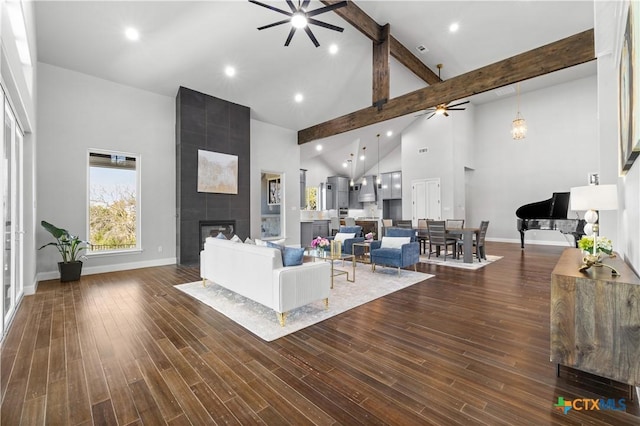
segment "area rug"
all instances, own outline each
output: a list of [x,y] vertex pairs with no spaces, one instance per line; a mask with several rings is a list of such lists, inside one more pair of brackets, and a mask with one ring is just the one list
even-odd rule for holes
[[[275,311],[224,288],[209,281],[204,288],[201,281],[174,286],[177,288],[218,311],[266,341],[271,341],[319,322],[381,297],[433,277],[433,275],[404,270],[399,275],[396,268],[376,268],[376,273],[372,272],[369,265],[358,264],[356,270],[356,279],[354,283],[346,281],[346,275],[335,276],[334,287],[330,293],[328,310],[324,308],[324,303],[320,301],[289,311],[284,328],[279,325]],[[348,270],[351,278],[352,267],[346,265],[340,269]]]
[[444,260],[443,256],[437,257],[432,255],[430,260],[427,255],[420,255],[420,262],[425,263],[443,266],[452,267],[471,270],[476,270],[484,267],[503,258],[500,256],[486,255],[487,259],[480,262],[475,258],[473,259],[473,263],[465,263],[460,259],[454,259],[448,255],[446,261]]

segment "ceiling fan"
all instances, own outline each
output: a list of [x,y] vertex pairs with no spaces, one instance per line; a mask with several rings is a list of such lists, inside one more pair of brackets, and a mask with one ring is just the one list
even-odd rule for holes
[[289,18],[257,28],[261,30],[288,23],[292,25],[291,29],[284,45],[289,46],[290,42],[297,29],[303,29],[317,48],[320,44],[310,29],[308,24],[312,24],[336,31],[341,32],[345,30],[343,28],[314,19],[314,16],[333,10],[347,6],[347,1],[342,1],[310,11],[306,10],[311,0],[298,1],[297,8],[291,0],[285,0],[291,10],[290,12],[269,5],[255,0],[248,0],[250,2],[288,16]]
[[[447,117],[450,115],[446,112],[449,111],[465,110],[467,108],[455,108],[468,103],[471,101],[464,101],[456,104],[449,105],[445,103],[436,105],[437,106],[426,109],[424,113],[416,115],[418,116],[427,114],[430,112],[432,113],[426,118],[429,119],[435,115],[443,115]],[[437,64],[438,72],[438,76],[440,79],[440,71],[444,64]]]

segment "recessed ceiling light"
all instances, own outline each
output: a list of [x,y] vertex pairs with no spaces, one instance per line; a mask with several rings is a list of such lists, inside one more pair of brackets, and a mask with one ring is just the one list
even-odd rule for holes
[[319,145],[316,145],[316,149],[317,151],[321,151],[323,148],[321,144],[317,144]]
[[234,67],[230,66],[226,66],[225,69],[225,74],[230,77],[232,77],[235,75],[236,71]]
[[456,22],[455,22],[451,24],[449,28],[450,32],[454,32],[458,31],[459,27],[459,24]]
[[360,158],[361,161],[364,161],[365,160],[365,156],[363,155],[361,155]]
[[296,93],[294,97],[294,100],[299,103],[303,101],[304,98],[302,94],[300,93]]
[[393,131],[389,130],[390,131],[387,131],[386,135],[388,136],[386,137],[391,137],[393,135]]
[[125,30],[125,35],[127,38],[128,39],[132,41],[136,41],[139,40],[140,35],[137,29],[133,28],[134,27],[130,27]]
[[337,45],[335,44],[331,44],[329,47],[329,53],[333,55],[335,55],[338,51],[339,50]]
[[343,168],[346,168],[348,166],[347,162],[343,162],[342,164]]

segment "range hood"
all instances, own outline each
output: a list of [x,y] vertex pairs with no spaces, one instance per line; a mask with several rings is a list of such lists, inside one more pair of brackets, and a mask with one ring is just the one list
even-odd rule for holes
[[376,176],[366,176],[363,178],[367,180],[367,185],[362,184],[358,196],[358,202],[376,202]]

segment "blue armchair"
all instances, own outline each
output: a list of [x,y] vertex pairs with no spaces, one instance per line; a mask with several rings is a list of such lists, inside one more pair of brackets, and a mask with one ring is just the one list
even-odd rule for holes
[[[362,226],[340,226],[338,233],[353,233],[356,235],[352,238],[345,239],[342,243],[342,252],[345,254],[352,254],[352,244],[358,242],[364,242],[365,239],[362,235]],[[335,236],[331,236],[326,239],[333,240]]]
[[[371,262],[375,273],[375,266],[378,265],[394,267],[398,267],[398,274],[401,268],[407,267],[412,265],[416,271],[416,265],[419,261],[420,251],[420,247],[416,237],[416,231],[413,229],[399,228],[388,228],[386,234],[382,241],[372,241],[370,249]],[[409,243],[403,244],[397,248],[391,247],[381,247],[385,237],[409,237]]]

